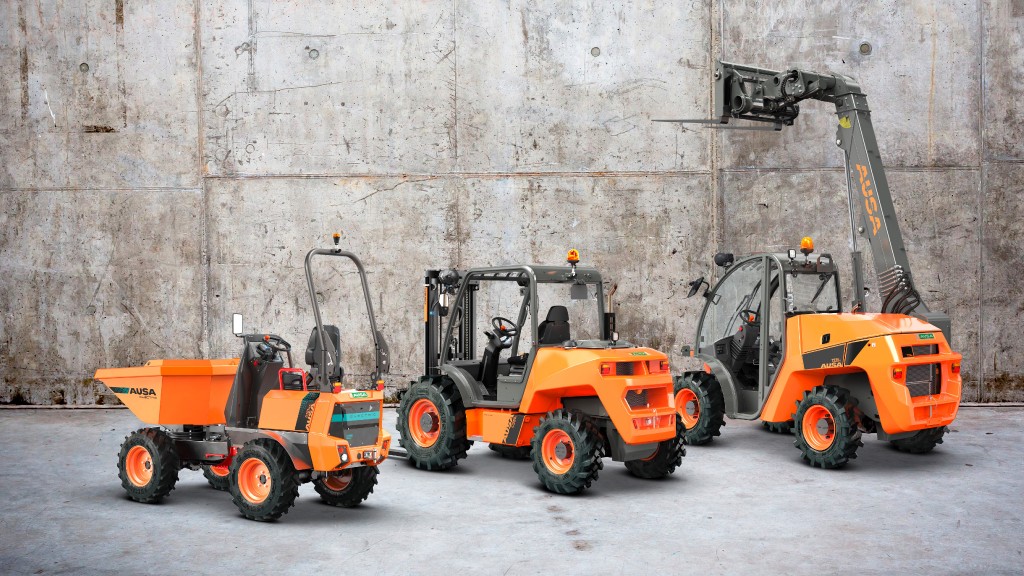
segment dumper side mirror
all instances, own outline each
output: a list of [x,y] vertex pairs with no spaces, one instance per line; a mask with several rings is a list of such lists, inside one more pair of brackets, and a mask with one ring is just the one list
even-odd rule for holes
[[241,336],[243,333],[243,325],[242,314],[238,313],[234,313],[232,316],[232,331],[235,336]]

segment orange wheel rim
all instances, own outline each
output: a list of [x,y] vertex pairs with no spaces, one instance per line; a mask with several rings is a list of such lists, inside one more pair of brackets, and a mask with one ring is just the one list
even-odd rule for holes
[[272,482],[268,468],[264,462],[257,458],[249,458],[239,466],[237,481],[240,493],[249,503],[260,504],[266,500],[271,490]]
[[347,470],[338,475],[325,478],[323,482],[326,487],[333,491],[338,492],[344,491],[348,488],[352,481],[353,474],[351,470]]
[[574,461],[574,444],[568,434],[562,430],[556,429],[548,432],[545,436],[542,443],[542,458],[546,467],[555,474],[562,475],[569,471]]
[[153,475],[153,466],[151,454],[145,447],[136,445],[132,447],[126,456],[125,463],[125,470],[130,482],[137,487],[146,487],[150,482]]
[[230,470],[228,465],[210,465],[209,468],[213,474],[219,477],[225,477],[229,475]]
[[802,421],[802,433],[805,440],[810,447],[817,451],[825,451],[834,444],[836,430],[834,417],[828,409],[820,405],[814,405],[805,412]]
[[683,388],[675,395],[675,403],[677,412],[686,429],[691,429],[696,425],[700,416],[700,408],[698,399],[694,391],[688,388]]
[[651,455],[645,458],[642,458],[641,461],[648,462],[653,460],[659,454],[660,450],[660,446],[655,449],[655,450]]
[[436,443],[440,433],[440,415],[434,403],[428,399],[423,398],[415,402],[409,412],[408,419],[409,432],[413,440],[418,446],[426,448],[432,446]]

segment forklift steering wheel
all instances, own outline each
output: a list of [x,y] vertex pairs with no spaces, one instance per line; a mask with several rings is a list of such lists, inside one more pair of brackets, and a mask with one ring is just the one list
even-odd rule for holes
[[753,310],[745,309],[739,311],[738,315],[742,322],[748,326],[753,327],[759,327],[759,313]]
[[508,337],[512,337],[517,335],[519,331],[518,325],[507,318],[497,316],[492,318],[491,322],[492,326],[496,331],[499,337],[503,339]]

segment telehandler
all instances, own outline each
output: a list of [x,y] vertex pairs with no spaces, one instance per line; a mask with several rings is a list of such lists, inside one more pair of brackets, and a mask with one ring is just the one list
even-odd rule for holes
[[[412,464],[426,470],[445,470],[457,465],[474,441],[485,441],[502,456],[530,460],[545,489],[562,494],[581,493],[597,479],[605,456],[624,462],[628,471],[641,478],[660,478],[672,474],[686,452],[677,434],[672,384],[667,355],[649,348],[638,347],[617,338],[614,313],[606,312],[601,274],[594,268],[578,267],[579,252],[571,250],[567,266],[515,265],[465,270],[427,270],[424,290],[425,374],[402,394],[396,427]],[[477,319],[478,302],[496,314],[485,324]],[[476,339],[480,328],[487,340],[481,355],[477,353]],[[538,322],[542,300],[552,302],[542,322]]]
[[[300,484],[312,481],[319,496],[330,505],[352,507],[367,499],[377,481],[378,466],[388,455],[391,437],[382,427],[383,380],[378,379],[390,368],[387,344],[377,329],[364,267],[355,255],[337,248],[340,235],[334,234],[335,249],[312,249],[305,257],[305,276],[316,322],[304,354],[309,371],[294,366],[290,344],[275,334],[243,334],[241,314],[233,317],[233,332],[243,341],[242,358],[207,360],[151,360],[143,367],[100,369],[94,374],[142,421],[153,426],[131,433],[122,444],[118,460],[120,482],[132,500],[147,503],[159,502],[173,490],[181,468],[201,469],[213,488],[228,491],[244,517],[259,521],[276,520],[293,506]],[[375,367],[369,391],[344,388],[339,328],[322,323],[311,266],[314,255],[347,258],[355,265],[362,285],[375,352]]]
[[[675,380],[676,402],[686,442],[704,445],[720,434],[725,418],[760,419],[770,431],[795,433],[795,444],[809,465],[836,469],[856,457],[863,433],[874,433],[904,452],[925,453],[936,446],[957,414],[961,393],[961,356],[949,347],[950,321],[946,314],[928,310],[915,287],[870,118],[866,96],[851,77],[792,69],[780,72],[719,61],[715,73],[715,119],[669,121],[706,123],[712,127],[777,130],[792,125],[799,113],[799,101],[811,99],[834,103],[839,117],[835,144],[844,150],[850,210],[854,300],[850,312],[842,312],[838,271],[829,253],[814,253],[813,241],[807,237],[785,254],[757,254],[737,259],[732,254],[718,253],[714,261],[727,271],[713,288],[701,277],[691,283],[690,297],[703,289],[706,300],[693,347],[683,351],[704,361],[704,371],[687,372]],[[883,302],[879,313],[865,313],[861,254],[857,249],[858,234],[869,244]],[[733,119],[767,123],[771,125],[725,126]]]

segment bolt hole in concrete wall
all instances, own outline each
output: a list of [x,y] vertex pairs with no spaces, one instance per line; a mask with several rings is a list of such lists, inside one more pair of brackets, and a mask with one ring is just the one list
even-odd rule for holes
[[[790,66],[855,75],[867,93],[917,281],[934,308],[949,311],[969,382],[966,400],[1024,400],[1024,348],[1018,336],[1023,288],[1003,271],[1021,267],[1024,118],[1017,113],[1023,53],[1021,3],[881,2],[850,8],[785,0],[766,14],[760,0],[725,2],[715,14],[703,3],[604,2],[579,12],[558,3],[511,2],[500,11],[487,3],[282,3],[270,1],[62,2],[17,0],[0,7],[0,65],[4,66],[0,124],[0,402],[90,404],[106,399],[91,376],[96,367],[138,365],[152,358],[236,356],[229,315],[241,311],[250,325],[269,328],[302,345],[312,325],[301,272],[304,252],[344,230],[345,246],[365,258],[382,331],[389,337],[395,366],[387,385],[402,386],[420,371],[422,270],[437,267],[561,261],[572,246],[620,287],[616,296],[621,337],[669,351],[676,371],[689,366],[678,350],[693,339],[701,301],[684,298],[688,280],[711,273],[712,254],[791,247],[809,233],[848,270],[845,183],[834,145],[835,117],[826,104],[806,103],[796,125],[779,134],[719,133],[650,119],[708,117],[714,57],[775,68]],[[351,375],[369,372],[368,337],[357,318],[361,302],[338,288],[347,271],[322,278],[320,298],[338,306]]]

